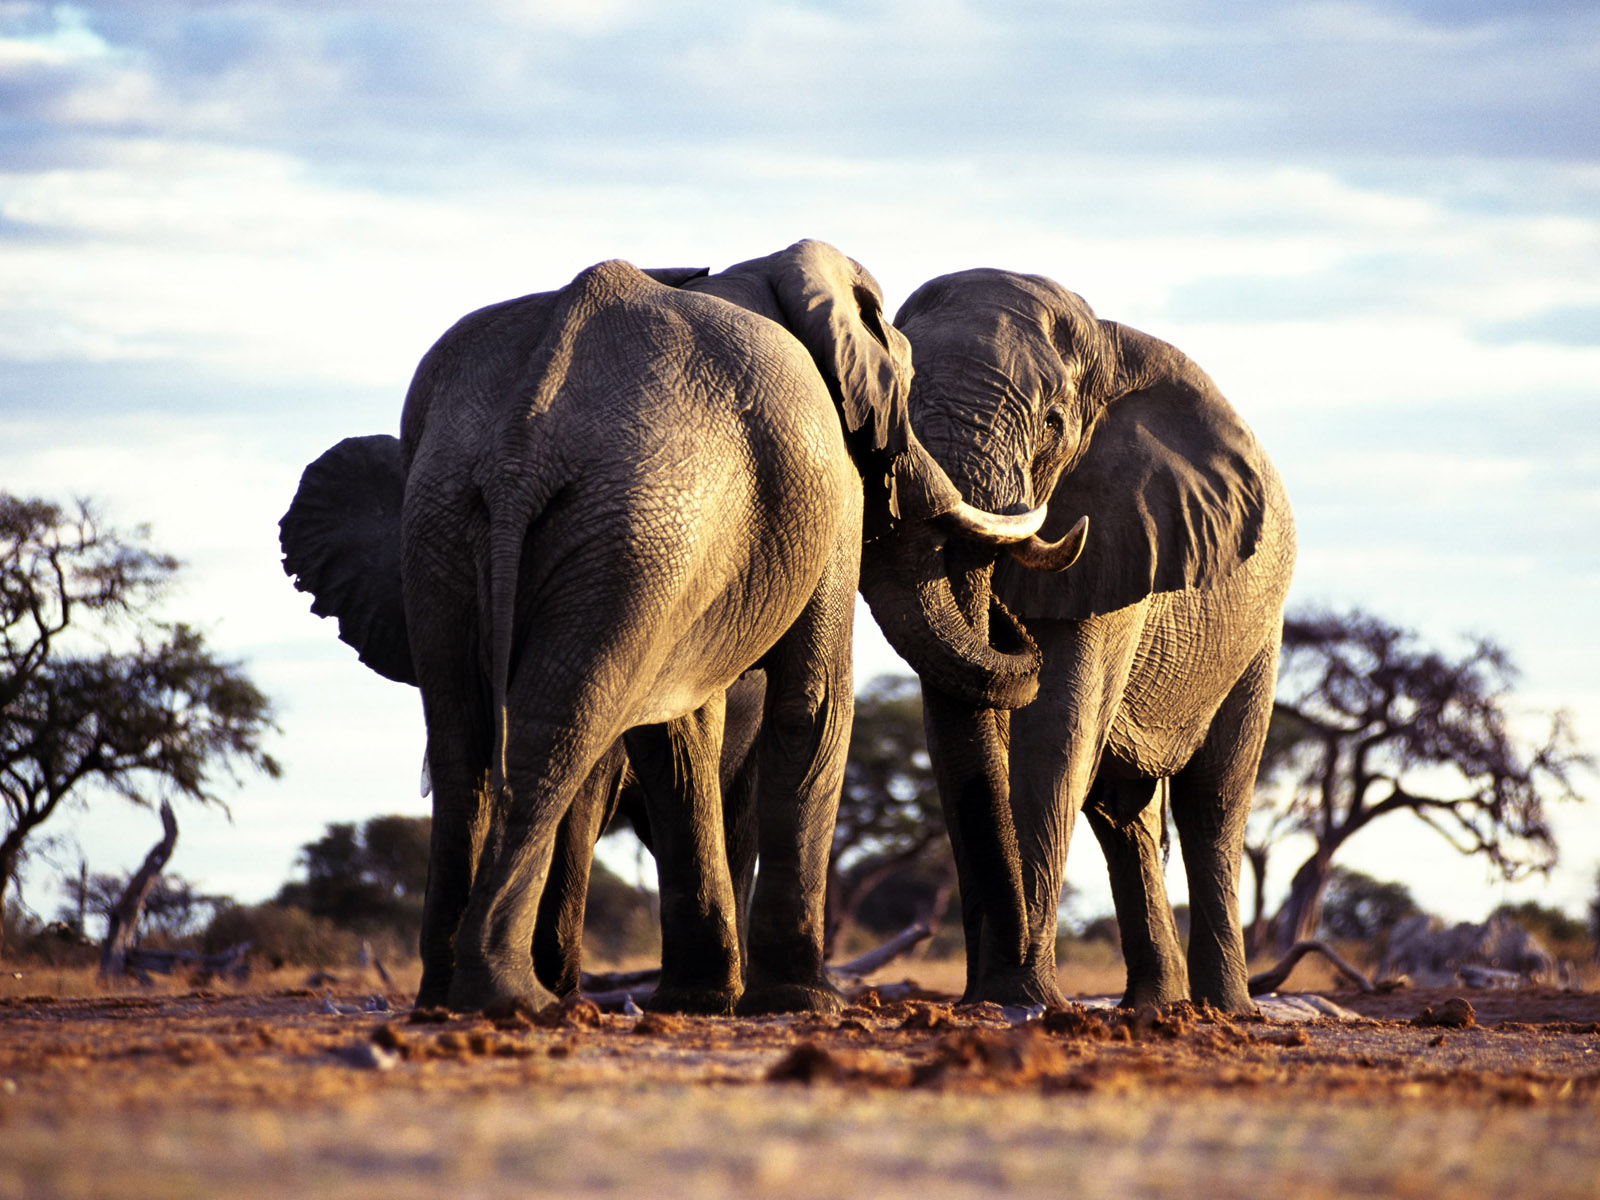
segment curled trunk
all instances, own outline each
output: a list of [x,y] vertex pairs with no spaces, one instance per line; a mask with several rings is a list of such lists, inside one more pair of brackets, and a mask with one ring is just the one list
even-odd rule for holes
[[962,540],[943,544],[931,524],[909,524],[868,546],[862,558],[861,589],[887,639],[917,672],[922,681],[929,742],[951,840],[967,877],[975,882],[993,949],[1014,965],[1022,962],[1028,942],[1028,927],[1010,799],[1004,730],[1008,710],[1030,703],[1037,691],[1041,657],[1029,635],[993,595],[990,586],[996,548]]
[[[1012,709],[1029,703],[1037,693],[1040,655],[1028,633],[988,590],[990,566],[952,573],[936,530],[927,523],[915,523],[866,546],[861,569],[861,590],[888,642],[920,676],[925,686],[981,708]],[[951,575],[961,576],[971,592],[964,607],[958,600]]]

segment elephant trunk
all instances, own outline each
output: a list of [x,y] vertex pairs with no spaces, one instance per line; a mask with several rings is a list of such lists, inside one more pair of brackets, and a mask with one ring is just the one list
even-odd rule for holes
[[1022,962],[1028,940],[1028,925],[1009,792],[1007,754],[1010,709],[1029,703],[1037,691],[1041,656],[1026,632],[994,597],[990,586],[996,549],[961,539],[942,546],[934,524],[907,527],[867,548],[862,561],[861,590],[891,645],[916,669],[922,681],[928,742],[952,844],[985,914],[993,951],[1010,965]]
[[863,555],[859,587],[887,640],[920,676],[926,686],[981,708],[1012,709],[1030,703],[1037,691],[1041,655],[1026,631],[993,596],[988,585],[995,551],[963,540],[946,544],[933,523],[912,521],[867,544]]
[[[923,693],[925,730],[949,836],[963,875],[962,888],[971,887],[986,920],[988,953],[996,964],[1006,968],[1022,964],[1029,944],[1029,924],[1021,872],[1021,862],[1009,792],[1009,712],[975,707],[930,688]],[[976,978],[978,941],[969,941],[969,988]]]

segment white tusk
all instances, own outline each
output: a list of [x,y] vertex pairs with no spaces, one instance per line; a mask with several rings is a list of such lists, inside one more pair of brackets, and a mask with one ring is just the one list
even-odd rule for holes
[[1043,523],[1047,512],[1046,505],[1021,514],[1005,515],[990,513],[962,501],[953,508],[937,517],[935,521],[949,533],[985,542],[1006,544],[1026,541],[1034,536]]
[[1055,542],[1048,542],[1034,536],[1023,542],[1009,547],[1008,552],[1022,565],[1035,571],[1062,571],[1073,565],[1081,554],[1086,542],[1089,520],[1084,514],[1062,538]]

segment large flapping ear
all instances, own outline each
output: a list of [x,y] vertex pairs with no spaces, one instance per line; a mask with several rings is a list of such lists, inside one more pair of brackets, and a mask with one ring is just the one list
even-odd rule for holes
[[1004,603],[1020,617],[1080,619],[1117,610],[1155,593],[1216,584],[1253,553],[1261,532],[1270,467],[1253,435],[1203,372],[1171,348],[1130,330],[1121,329],[1123,346],[1143,361],[1137,390],[1112,398],[1091,427],[1086,448],[1055,485],[1041,539],[1060,538],[1081,515],[1089,518],[1087,543],[1077,563],[1061,575],[1032,572],[1003,555],[993,585]]
[[881,288],[865,268],[826,243],[807,239],[772,257],[770,283],[787,327],[809,351],[839,402],[847,430],[864,433],[868,446],[894,456],[904,452],[911,437],[908,404],[911,375],[911,348],[904,336],[884,319]]
[[337,617],[340,639],[355,648],[362,662],[386,678],[415,686],[417,682],[409,650],[401,581],[401,512],[405,483],[399,439],[385,434],[344,439],[305,468],[294,499],[279,524],[284,569],[298,589],[313,594],[312,612],[321,617]]

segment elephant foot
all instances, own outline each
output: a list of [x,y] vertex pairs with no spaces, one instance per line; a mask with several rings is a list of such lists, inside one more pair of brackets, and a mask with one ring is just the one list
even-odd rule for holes
[[1038,1006],[1053,1009],[1065,1007],[1066,1000],[1056,982],[1031,971],[989,973],[974,984],[970,983],[962,999],[963,1003],[992,1002],[1003,1006],[1028,1008]]
[[538,1011],[556,1002],[556,998],[538,982],[530,964],[520,968],[481,966],[464,966],[458,963],[452,977],[444,1004],[454,1012],[471,1012],[519,1007]]
[[1258,1014],[1259,1010],[1246,989],[1224,989],[1208,995],[1197,988],[1189,998],[1197,1008],[1206,1005],[1220,1012],[1238,1016],[1253,1016]]
[[805,1012],[829,1015],[841,1012],[845,1005],[844,997],[832,984],[825,982],[774,984],[747,988],[736,1009],[739,1015],[750,1016]]
[[438,969],[425,967],[414,1003],[414,1007],[419,1009],[445,1007],[447,1004],[453,971],[449,969]]
[[739,990],[731,988],[700,988],[665,986],[656,988],[642,1003],[642,1007],[649,1011],[681,1014],[723,1016],[733,1015],[739,998]]
[[1191,995],[1183,980],[1144,980],[1136,981],[1130,979],[1124,994],[1119,1003],[1120,1008],[1136,1010],[1147,1007],[1163,1007],[1172,1003],[1189,1000]]

